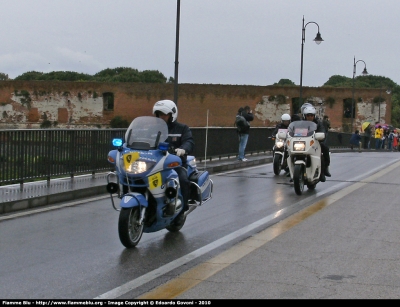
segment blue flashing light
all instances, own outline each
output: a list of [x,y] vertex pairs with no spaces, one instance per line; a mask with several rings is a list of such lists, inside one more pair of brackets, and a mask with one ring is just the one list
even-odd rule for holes
[[169,143],[165,142],[160,142],[158,147],[159,147],[160,150],[167,151],[169,147]]
[[119,147],[122,146],[123,142],[123,140],[121,139],[116,138],[115,140],[114,138],[112,142],[113,146]]

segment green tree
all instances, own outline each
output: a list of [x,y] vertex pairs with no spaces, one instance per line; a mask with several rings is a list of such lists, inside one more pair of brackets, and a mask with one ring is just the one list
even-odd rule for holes
[[9,78],[8,79],[8,74],[2,73],[0,71],[0,80],[8,80]]
[[336,75],[334,75],[330,77],[327,82],[323,84],[323,86],[342,87],[351,87],[352,85],[352,79],[344,76]]
[[14,80],[22,80],[27,81],[36,80],[40,80],[40,77],[44,74],[41,72],[34,71],[30,71],[25,73],[24,73],[21,75],[16,77]]
[[272,85],[276,85],[283,86],[288,85],[292,86],[297,85],[294,82],[289,79],[281,79],[277,82],[279,83],[275,83]]
[[140,82],[139,71],[136,69],[131,68],[127,67],[118,67],[112,69],[108,68],[97,73],[93,76],[95,81],[104,82]]
[[91,75],[80,73],[69,71],[55,71],[47,73],[44,73],[35,71],[31,71],[16,77],[15,80],[20,80],[31,81],[35,80],[48,81],[55,81],[53,80],[62,81],[89,81],[93,78]]
[[[101,71],[92,76],[88,74],[80,73],[69,71],[55,71],[47,73],[32,71],[27,72],[15,78],[15,80],[19,80],[32,81],[36,80],[53,81],[55,80],[60,81],[86,81],[109,82],[132,82],[155,83],[167,83],[167,78],[162,73],[157,70],[146,70],[141,72],[136,69],[127,67],[118,67],[116,68],[108,68]],[[170,77],[168,82],[173,82],[174,78]],[[2,76],[0,72],[0,81]]]
[[166,83],[167,79],[161,72],[153,70],[144,70],[140,75],[141,82],[146,83]]

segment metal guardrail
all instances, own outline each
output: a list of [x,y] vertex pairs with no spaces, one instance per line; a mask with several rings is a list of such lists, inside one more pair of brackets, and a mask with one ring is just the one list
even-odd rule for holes
[[[92,174],[112,170],[112,166],[107,161],[107,153],[114,148],[110,141],[116,137],[124,137],[126,129],[19,129],[17,130],[0,130],[0,185],[21,184],[38,180],[48,180],[63,177],[73,177],[80,174]],[[195,148],[193,153],[199,161],[218,159],[225,157],[237,156],[238,150],[238,137],[235,128],[208,127],[210,128],[191,128],[195,143]],[[246,149],[246,154],[271,152],[273,145],[271,135],[274,128],[264,128],[252,127]],[[329,132],[328,139],[328,146],[343,146],[339,141],[335,132]],[[349,144],[350,134],[343,133],[342,143]]]

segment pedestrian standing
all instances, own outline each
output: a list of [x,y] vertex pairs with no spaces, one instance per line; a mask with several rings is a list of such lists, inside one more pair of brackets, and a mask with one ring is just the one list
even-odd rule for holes
[[389,134],[387,138],[387,143],[388,141],[387,148],[388,150],[392,151],[393,146],[394,134],[393,130],[390,130]]
[[399,133],[398,135],[397,130],[394,130],[393,148],[393,151],[397,151],[398,150],[399,142],[398,143],[399,139]]
[[[239,132],[238,131],[239,143],[239,149],[238,160],[241,161],[248,161],[245,157],[245,151],[247,144],[249,135],[250,125],[249,126]],[[248,106],[243,107],[245,108],[239,108],[238,113],[238,115],[240,115],[244,117],[247,122],[253,121],[254,117],[254,116],[250,107]]]
[[372,135],[372,131],[371,124],[367,124],[369,125],[364,129],[364,141],[363,148],[366,149],[370,149],[370,140]]
[[378,125],[378,126],[375,130],[375,148],[376,150],[381,149],[382,145],[383,130],[381,126],[382,125]]
[[388,135],[388,129],[383,129],[382,127],[383,131],[382,144],[381,148],[384,149],[388,148],[387,147]]
[[360,143],[361,139],[361,135],[359,134],[359,130],[355,130],[355,133],[353,133],[350,139],[350,147],[353,151],[353,147],[359,148],[359,150],[361,149],[361,145]]

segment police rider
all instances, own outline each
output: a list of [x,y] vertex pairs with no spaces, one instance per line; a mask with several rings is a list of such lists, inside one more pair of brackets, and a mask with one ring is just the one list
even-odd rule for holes
[[279,129],[287,129],[291,121],[291,116],[288,114],[286,113],[281,116],[281,122],[277,124],[273,132],[272,133],[272,137],[276,137],[276,133],[277,134]]
[[174,150],[177,156],[181,158],[182,162],[182,166],[175,169],[178,175],[184,204],[184,211],[188,210],[188,202],[190,190],[190,183],[187,174],[186,164],[187,160],[187,155],[192,153],[195,143],[190,129],[187,125],[177,122],[178,112],[176,104],[170,100],[161,100],[156,102],[153,108],[153,114],[166,122],[168,126],[168,138],[166,140]]
[[[320,142],[322,155],[323,155],[322,164],[323,162],[321,174],[320,178],[321,182],[325,182],[326,180],[325,176],[330,177],[331,177],[331,175],[329,171],[330,160],[329,147],[325,144],[322,142]],[[321,121],[316,118],[316,111],[313,105],[308,105],[303,108],[302,109],[303,116],[303,120],[313,121],[317,124],[317,128],[316,132],[322,132],[326,133],[326,132]]]
[[[279,129],[287,129],[291,121],[291,116],[288,114],[286,113],[281,116],[281,122],[277,124],[273,132],[272,133],[272,138],[276,138],[276,134],[277,135]],[[286,176],[289,177],[290,175],[289,168],[287,167],[285,168]]]

